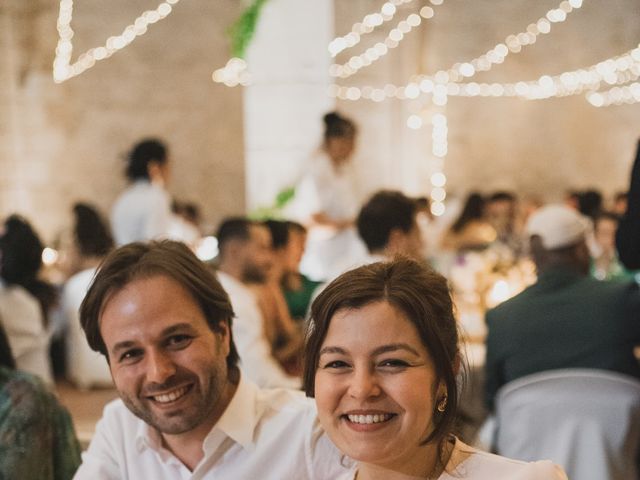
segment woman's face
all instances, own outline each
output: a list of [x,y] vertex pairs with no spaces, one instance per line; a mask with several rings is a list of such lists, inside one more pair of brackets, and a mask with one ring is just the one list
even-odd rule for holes
[[326,151],[336,165],[341,165],[347,162],[351,156],[355,148],[355,136],[351,135],[346,135],[344,136],[328,138],[326,144]]
[[315,395],[320,421],[332,440],[344,454],[360,462],[373,464],[396,471],[405,471],[425,457],[425,446],[419,445],[433,429],[433,414],[436,407],[436,398],[441,398],[445,391],[444,383],[438,385],[433,363],[414,326],[401,311],[383,300],[360,308],[339,310],[333,317],[321,349],[315,377]]

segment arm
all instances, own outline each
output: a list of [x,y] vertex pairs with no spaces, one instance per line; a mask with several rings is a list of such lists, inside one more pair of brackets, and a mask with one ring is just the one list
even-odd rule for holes
[[625,266],[630,269],[636,269],[640,268],[640,140],[636,152],[636,157],[632,168],[630,184],[628,195],[628,208],[626,213],[620,222],[616,235],[616,244],[620,259]]

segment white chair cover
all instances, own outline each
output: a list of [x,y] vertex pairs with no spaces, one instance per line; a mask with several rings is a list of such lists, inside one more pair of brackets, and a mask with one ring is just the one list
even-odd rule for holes
[[549,459],[564,467],[570,479],[581,480],[625,480],[638,479],[638,455],[640,444],[640,381],[632,377],[603,370],[577,369],[564,369],[538,373],[511,382],[499,390],[496,401],[496,418],[497,422],[496,449],[498,453],[505,456],[528,461],[543,459]]

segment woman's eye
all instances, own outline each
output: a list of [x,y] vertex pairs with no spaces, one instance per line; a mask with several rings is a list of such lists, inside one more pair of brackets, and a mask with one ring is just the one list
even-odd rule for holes
[[409,367],[409,363],[403,360],[397,359],[387,359],[382,361],[378,364],[382,367],[401,368]]
[[346,362],[339,360],[336,360],[325,363],[323,367],[325,369],[337,369],[348,368],[349,366]]

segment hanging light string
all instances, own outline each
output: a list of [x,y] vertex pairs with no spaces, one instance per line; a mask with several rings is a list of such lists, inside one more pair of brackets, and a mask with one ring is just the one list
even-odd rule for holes
[[595,107],[604,107],[612,105],[632,104],[640,102],[640,82],[635,82],[623,87],[615,87],[606,91],[598,92],[589,92],[587,95],[587,99],[590,104]]
[[[409,14],[405,19],[400,21],[395,28],[391,29],[384,41],[376,43],[373,47],[368,48],[365,52],[359,55],[352,56],[348,61],[343,64],[331,64],[329,72],[332,77],[339,77],[344,79],[353,75],[363,68],[372,64],[387,54],[391,49],[396,48],[403,39],[405,35],[411,32],[415,28],[421,25],[423,18],[428,19],[433,18],[435,13],[433,8],[426,6],[420,10],[420,15],[413,13]],[[366,16],[364,22],[368,22],[367,26],[371,30],[382,23],[383,17],[381,14],[372,14]],[[353,35],[352,40],[356,45],[355,38],[359,40],[360,36],[353,31],[348,36],[339,38],[343,39]],[[441,5],[444,0],[431,0],[432,5]],[[394,6],[390,3],[386,3],[383,7],[388,6]],[[328,46],[331,52],[331,46],[335,40]],[[347,41],[343,41],[345,46]],[[344,45],[340,43],[340,48]]]
[[539,79],[512,83],[458,83],[452,82],[438,83],[429,78],[423,78],[420,82],[414,81],[405,86],[397,86],[389,84],[382,88],[367,86],[360,88],[333,85],[330,89],[330,95],[345,100],[357,100],[361,98],[378,102],[389,98],[412,99],[424,94],[452,96],[517,97],[531,100],[574,95],[599,89],[603,83],[609,85],[622,85],[640,79],[640,45],[620,55],[606,59],[590,66],[552,76],[543,74]]
[[[524,47],[535,44],[538,36],[542,34],[548,34],[552,28],[552,24],[565,22],[570,13],[582,6],[584,0],[562,0],[557,8],[549,10],[545,16],[528,25],[525,31],[507,36],[503,43],[499,43],[484,54],[466,62],[456,63],[448,69],[439,71],[433,75],[422,75],[418,77],[418,81],[426,79],[434,80],[440,83],[454,82],[473,77],[478,71],[489,71],[494,65],[503,63],[505,59],[510,53],[515,54],[520,53]],[[363,68],[372,64],[387,54],[389,50],[395,48],[412,29],[420,25],[423,18],[428,19],[434,17],[434,10],[430,7],[425,7],[420,10],[420,15],[413,13],[391,30],[384,42],[380,42],[370,48],[363,54],[351,57],[349,61],[342,65],[334,64],[330,67],[330,75],[344,79],[353,75]],[[438,5],[442,4],[443,0],[431,0],[431,4]]]
[[53,78],[56,83],[60,83],[80,74],[94,66],[96,62],[108,58],[131,43],[138,37],[144,35],[147,31],[149,26],[165,18],[172,12],[172,5],[178,4],[179,0],[167,0],[159,4],[155,10],[144,11],[131,25],[127,26],[120,35],[109,37],[103,46],[92,48],[80,55],[75,63],[71,63],[73,48],[72,40],[74,33],[71,27],[71,23],[73,11],[73,0],[61,0],[57,25],[59,39],[57,44],[53,66]]
[[354,24],[351,29],[350,33],[343,36],[337,37],[329,43],[328,50],[332,57],[336,56],[344,50],[352,47],[356,45],[360,42],[363,35],[370,33],[383,24],[393,19],[397,11],[397,7],[413,1],[414,0],[391,0],[384,3],[378,13],[369,14],[364,17],[362,21]]

